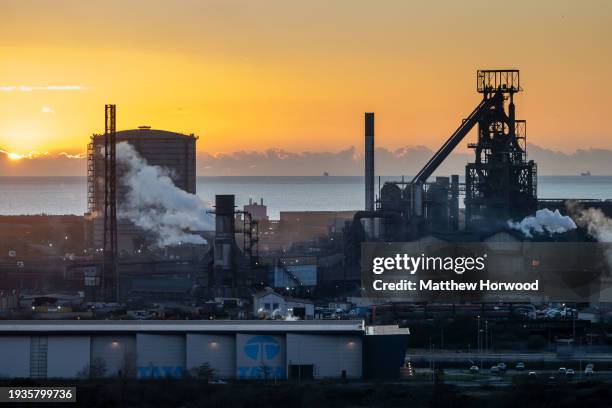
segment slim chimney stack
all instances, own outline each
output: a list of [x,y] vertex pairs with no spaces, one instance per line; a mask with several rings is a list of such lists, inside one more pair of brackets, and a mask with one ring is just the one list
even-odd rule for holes
[[365,115],[365,211],[374,211],[374,185],[375,181],[374,166],[374,113],[368,112]]

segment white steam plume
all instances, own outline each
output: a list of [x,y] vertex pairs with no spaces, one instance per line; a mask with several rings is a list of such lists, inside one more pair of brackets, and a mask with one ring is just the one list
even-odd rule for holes
[[122,171],[120,182],[125,190],[125,196],[118,209],[118,216],[129,220],[139,227],[154,233],[157,238],[156,244],[161,247],[177,245],[182,243],[199,244],[205,244],[206,240],[192,231],[213,230],[214,221],[211,215],[205,213],[211,206],[198,197],[175,186],[169,175],[168,170],[158,166],[149,165],[128,142],[122,142],[117,144],[116,154],[118,163]]
[[[585,229],[588,234],[599,242],[604,243],[612,243],[612,219],[607,217],[606,216],[601,209],[592,208],[584,209],[576,208],[575,204],[570,204],[568,207],[576,212],[574,217],[578,225]],[[609,244],[603,248],[608,265],[612,270],[612,248]]]
[[541,234],[545,233],[549,235],[567,232],[568,231],[577,228],[576,223],[568,216],[563,216],[558,210],[552,211],[548,209],[543,209],[536,211],[535,216],[528,216],[519,222],[508,221],[508,226],[513,229],[521,231],[527,238],[532,238],[534,233]]
[[575,217],[577,224],[586,229],[587,233],[599,242],[608,243],[612,243],[612,219],[608,218],[600,209],[592,208],[579,210],[578,211]]

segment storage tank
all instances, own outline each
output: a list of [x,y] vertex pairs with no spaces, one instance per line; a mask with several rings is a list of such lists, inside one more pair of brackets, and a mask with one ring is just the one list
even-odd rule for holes
[[[155,165],[165,168],[176,186],[183,190],[192,194],[196,194],[196,142],[198,138],[192,134],[185,134],[162,130],[152,129],[148,126],[142,126],[136,129],[117,131],[116,136],[117,143],[127,142],[151,165]],[[93,243],[95,249],[103,247],[104,181],[104,147],[105,135],[95,135],[91,136],[91,141],[88,147],[88,210],[93,218]],[[118,245],[120,250],[134,251],[146,238],[146,234],[128,221],[119,219],[117,226]],[[121,207],[123,196],[121,189],[121,166],[117,167],[117,208]]]

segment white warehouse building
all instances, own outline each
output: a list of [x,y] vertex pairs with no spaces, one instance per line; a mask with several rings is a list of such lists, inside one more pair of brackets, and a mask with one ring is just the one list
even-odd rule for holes
[[[90,375],[119,376],[147,378],[181,377],[207,363],[217,378],[236,379],[273,378],[278,379],[363,378],[367,367],[364,363],[366,331],[363,321],[261,321],[4,321],[0,322],[0,378],[76,378]],[[405,332],[395,333],[397,352],[393,369],[401,367],[407,343],[407,328]],[[381,367],[374,367],[371,372],[380,372]],[[381,360],[377,357],[369,360]]]
[[295,298],[282,295],[267,287],[263,290],[258,292],[253,295],[253,314],[257,316],[273,316],[277,315],[281,317],[298,317],[304,319],[314,319],[314,304],[311,300]]

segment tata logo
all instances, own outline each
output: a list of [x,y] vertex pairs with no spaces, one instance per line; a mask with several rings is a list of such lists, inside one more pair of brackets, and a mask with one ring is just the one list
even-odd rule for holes
[[138,378],[182,378],[184,369],[180,366],[157,366],[151,365],[149,366],[143,366],[137,367],[138,373]]
[[244,352],[246,356],[253,360],[260,361],[271,360],[279,354],[281,348],[279,342],[274,337],[268,336],[255,336],[247,341],[244,347]]

